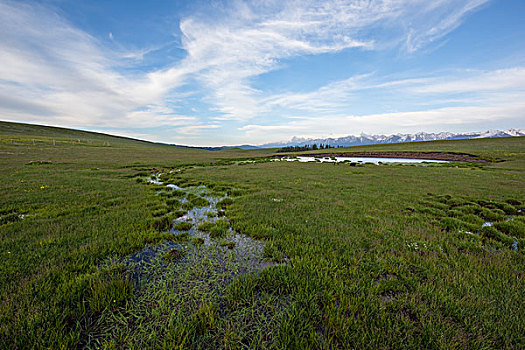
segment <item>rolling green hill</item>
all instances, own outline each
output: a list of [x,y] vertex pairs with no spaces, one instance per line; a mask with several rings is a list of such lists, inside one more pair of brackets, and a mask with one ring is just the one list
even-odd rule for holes
[[[26,162],[33,160],[55,161],[76,163],[79,161],[88,163],[92,166],[115,165],[119,166],[145,164],[150,165],[173,165],[183,162],[192,162],[197,163],[215,161],[220,159],[257,157],[271,155],[274,150],[252,150],[230,149],[222,151],[212,151],[196,148],[156,143],[92,132],[28,124],[5,122],[0,122],[0,138],[3,153],[6,158],[19,159]],[[27,148],[31,152],[22,152],[23,147]]]
[[78,130],[56,127],[29,124],[9,122],[0,121],[0,134],[3,138],[7,138],[15,140],[17,136],[22,140],[33,139],[36,141],[48,141],[54,139],[60,142],[74,142],[88,144],[92,145],[113,143],[117,145],[140,146],[144,147],[151,146],[165,146],[165,145],[129,138],[116,136],[100,133]]

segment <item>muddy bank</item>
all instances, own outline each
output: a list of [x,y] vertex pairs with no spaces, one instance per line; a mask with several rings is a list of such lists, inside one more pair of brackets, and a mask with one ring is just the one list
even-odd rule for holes
[[[365,157],[388,158],[420,159],[439,160],[445,161],[460,162],[488,163],[489,161],[472,155],[461,153],[450,153],[428,152],[343,152],[341,153],[326,153],[304,154],[302,155],[313,157]],[[282,156],[288,156],[287,154]]]

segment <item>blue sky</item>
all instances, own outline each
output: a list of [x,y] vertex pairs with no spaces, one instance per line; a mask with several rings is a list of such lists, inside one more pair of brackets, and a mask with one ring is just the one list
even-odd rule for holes
[[334,137],[362,134],[384,134],[446,131],[457,132],[525,128],[525,0],[482,0],[282,1],[130,1],[77,0],[19,1],[0,0],[0,119],[92,130],[156,141],[189,145],[223,145],[256,144],[286,140],[292,137]]

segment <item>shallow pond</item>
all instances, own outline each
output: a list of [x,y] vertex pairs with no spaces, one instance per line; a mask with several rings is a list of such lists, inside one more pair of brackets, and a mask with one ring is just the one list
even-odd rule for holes
[[448,161],[439,160],[421,159],[395,158],[362,157],[319,157],[301,156],[291,158],[281,158],[281,160],[288,161],[311,162],[325,162],[340,163],[344,162],[349,163],[371,163],[375,164],[386,163],[448,163]]

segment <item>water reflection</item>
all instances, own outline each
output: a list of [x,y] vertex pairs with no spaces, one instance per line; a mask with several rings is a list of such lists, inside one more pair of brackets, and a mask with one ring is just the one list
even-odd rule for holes
[[441,160],[421,159],[397,158],[389,158],[367,157],[323,157],[301,156],[291,157],[281,158],[280,160],[288,161],[309,162],[321,162],[344,163],[371,163],[375,164],[386,163],[448,163],[448,161]]

